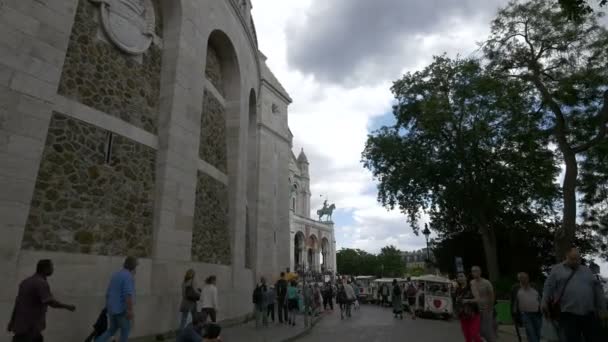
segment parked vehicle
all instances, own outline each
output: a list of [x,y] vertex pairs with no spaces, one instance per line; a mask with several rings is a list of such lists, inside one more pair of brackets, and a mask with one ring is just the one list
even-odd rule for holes
[[373,287],[372,285],[375,277],[371,276],[358,276],[354,278],[359,288],[359,292],[358,299],[360,303],[366,303],[373,300]]
[[387,285],[389,288],[388,300],[390,304],[392,301],[391,295],[392,293],[392,284],[394,279],[396,279],[403,291],[407,283],[407,279],[404,278],[380,278],[372,281],[372,286],[371,284],[372,292],[371,301],[375,303],[380,303],[382,300],[379,290],[382,285]]
[[416,303],[414,310],[417,316],[427,316],[440,317],[446,319],[450,319],[453,314],[452,288],[453,284],[449,279],[440,276],[432,275],[424,275],[424,276],[412,278],[412,279],[417,285],[418,292],[416,299]]

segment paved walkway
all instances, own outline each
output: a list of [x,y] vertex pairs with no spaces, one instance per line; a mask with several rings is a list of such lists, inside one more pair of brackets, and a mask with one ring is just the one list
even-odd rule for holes
[[[449,321],[425,319],[412,320],[408,317],[401,320],[394,319],[390,308],[383,308],[373,305],[363,305],[360,310],[353,312],[352,318],[341,320],[338,312],[327,316],[315,326],[310,333],[298,340],[298,342],[336,342],[341,341],[358,342],[380,342],[403,341],[430,342],[459,342],[463,340],[459,324],[456,320]],[[501,332],[498,341],[503,342],[516,342],[517,338],[513,335]]]
[[[255,328],[255,321],[222,329],[221,337],[223,341],[230,342],[280,342],[293,341],[302,336],[306,335],[311,330],[304,327],[304,318],[301,314],[296,321],[296,326],[289,326],[285,324],[274,323],[270,322],[268,327],[264,328]],[[323,315],[313,320],[317,322],[325,315]]]

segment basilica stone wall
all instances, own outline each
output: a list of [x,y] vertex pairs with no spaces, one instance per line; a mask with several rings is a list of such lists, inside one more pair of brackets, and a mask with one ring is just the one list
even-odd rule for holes
[[197,184],[192,247],[192,257],[194,261],[204,262],[214,264],[231,265],[231,260],[230,235],[228,228],[228,190],[225,185],[202,172],[199,171]]
[[[99,24],[99,8],[89,0],[79,0],[78,5],[60,82],[58,93],[123,120],[152,133],[157,133],[160,90],[161,48],[154,44],[142,55],[135,57],[126,54],[117,49],[104,38],[104,34]],[[161,33],[162,17],[158,16],[156,20],[157,25],[156,30],[157,34]],[[156,4],[155,10],[160,15],[160,7]]]
[[[251,314],[251,292],[260,276],[272,277],[288,266],[289,240],[286,188],[287,178],[283,171],[290,141],[287,129],[276,130],[269,120],[254,121],[252,129],[266,132],[255,137],[248,130],[249,115],[276,103],[280,111],[270,113],[286,127],[288,95],[268,98],[275,88],[284,93],[276,79],[262,74],[263,62],[251,24],[250,3],[237,0],[55,0],[0,0],[0,190],[0,326],[7,326],[20,281],[32,274],[39,259],[53,259],[56,272],[48,279],[54,295],[60,300],[77,306],[77,314],[59,310],[48,311],[45,342],[76,342],[87,336],[105,301],[108,281],[128,254],[140,257],[136,278],[137,294],[132,338],[146,341],[177,328],[184,272],[194,268],[200,281],[212,273],[218,277],[219,321],[236,322]],[[154,4],[155,24],[153,42],[143,53],[125,53],[124,40],[148,41],[149,36],[140,31],[142,19],[149,24],[149,2]],[[103,3],[126,6],[111,14],[116,21],[127,20],[126,25],[115,26],[113,40],[98,16]],[[257,161],[258,173],[250,172],[249,156]],[[0,330],[0,341],[10,341],[9,333]],[[258,153],[249,153],[251,144],[259,144]],[[252,97],[265,106],[250,106]],[[248,183],[255,189],[248,197]]]
[[227,174],[227,150],[225,109],[219,101],[209,91],[205,91],[204,94],[202,115],[201,116],[201,126],[199,148],[199,154],[200,158],[213,166],[225,174]]
[[22,249],[105,255],[133,255],[141,257],[149,256],[151,251],[155,169],[155,151],[147,147],[120,136],[61,114],[55,113],[52,117],[31,204],[22,244]]

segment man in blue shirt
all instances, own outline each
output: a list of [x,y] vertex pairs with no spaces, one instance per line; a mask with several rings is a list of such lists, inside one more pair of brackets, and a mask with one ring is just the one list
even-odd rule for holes
[[127,257],[124,262],[123,269],[113,274],[108,287],[106,295],[106,307],[111,327],[94,341],[99,342],[106,342],[120,330],[120,342],[127,342],[129,337],[130,332],[134,317],[133,309],[134,307],[135,291],[134,276],[137,265],[137,260],[133,257]]

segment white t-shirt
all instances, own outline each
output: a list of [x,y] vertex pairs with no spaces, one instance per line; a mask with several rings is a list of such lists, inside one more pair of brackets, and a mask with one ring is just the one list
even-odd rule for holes
[[518,290],[517,294],[518,306],[520,312],[529,313],[534,312],[538,312],[540,304],[539,299],[539,294],[533,287],[529,287],[525,290],[523,287]]
[[217,293],[217,289],[215,285],[207,284],[203,287],[202,292],[202,297],[201,295],[202,303],[202,308],[212,308],[217,310],[218,306]]

